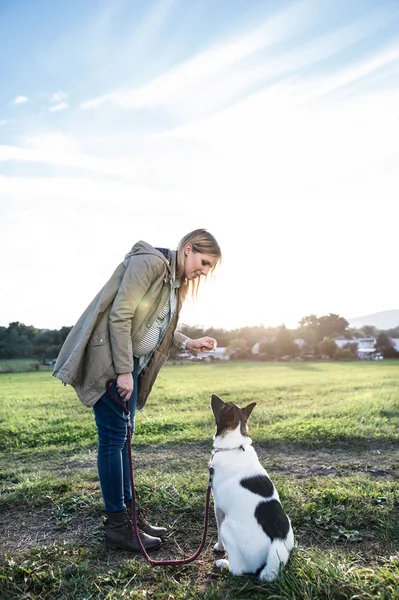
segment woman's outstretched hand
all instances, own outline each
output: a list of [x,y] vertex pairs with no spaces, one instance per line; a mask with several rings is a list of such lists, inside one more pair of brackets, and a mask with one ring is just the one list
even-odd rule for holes
[[116,386],[118,393],[123,401],[128,402],[130,399],[133,389],[133,381],[132,372],[127,373],[119,374],[116,381]]
[[194,340],[189,339],[187,343],[187,347],[186,348],[188,352],[195,354],[199,352],[208,352],[216,349],[217,345],[217,341],[211,337],[205,336]]

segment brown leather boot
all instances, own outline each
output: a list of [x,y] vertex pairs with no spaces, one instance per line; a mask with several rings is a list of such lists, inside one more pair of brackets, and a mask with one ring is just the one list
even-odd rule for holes
[[[132,524],[127,511],[115,513],[107,513],[107,520],[105,526],[105,536],[106,542],[109,548],[120,548],[137,553],[141,551],[136,537],[133,530]],[[145,533],[140,533],[140,538],[145,549],[148,551],[158,549],[162,542],[159,538],[150,536]]]
[[[146,518],[146,509],[142,507],[139,507],[137,513],[137,524],[138,528],[150,536],[156,537],[160,537],[164,536],[167,532],[167,528],[154,526],[149,523]],[[132,506],[132,501],[125,501],[128,513],[131,520],[133,519]]]

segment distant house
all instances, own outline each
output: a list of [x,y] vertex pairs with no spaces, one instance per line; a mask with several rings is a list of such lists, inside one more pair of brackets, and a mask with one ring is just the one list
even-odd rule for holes
[[260,352],[259,348],[261,343],[259,342],[258,342],[254,344],[251,349],[251,354],[255,356],[258,356]]
[[[275,337],[272,338],[265,338],[258,342],[253,345],[251,349],[251,355],[256,357],[259,356],[260,352],[260,345],[269,341],[274,341]],[[297,338],[293,340],[299,349],[300,350],[302,350],[307,341],[301,338]]]
[[[357,344],[357,349],[356,354],[359,359],[364,360],[378,358],[382,358],[381,354],[376,352],[376,337],[370,336],[368,337],[348,339],[347,338],[334,340],[335,344],[341,349],[348,345]],[[262,340],[254,344],[251,349],[251,356],[258,357],[260,353],[260,345],[266,340]],[[390,338],[393,348],[399,353],[399,338]],[[298,346],[299,350],[302,350],[306,342],[302,339],[294,339],[295,344]]]
[[399,338],[390,338],[393,346],[396,351],[399,352]]
[[196,354],[182,353],[177,355],[178,359],[197,360],[202,360],[206,362],[217,361],[226,361],[230,360],[230,354],[227,348],[223,347],[218,347],[214,350],[209,352],[200,352]]
[[369,358],[375,351],[376,338],[372,337],[364,337],[366,338],[342,339],[336,339],[334,340],[337,346],[341,349],[350,344],[357,344],[357,354],[358,358]]
[[340,349],[344,347],[348,344],[353,343],[357,343],[357,340],[349,340],[345,338],[346,339],[335,339],[334,341],[336,344]]
[[223,347],[218,347],[214,350],[209,352],[201,352],[196,355],[199,359],[207,361],[207,362],[215,360],[224,361],[228,361],[230,358],[230,354],[227,348]]
[[349,344],[357,344],[357,349],[356,353],[358,358],[362,360],[374,358],[377,356],[376,351],[376,338],[371,336],[369,337],[349,339],[342,339],[334,340],[339,348],[343,348]]
[[298,346],[299,350],[302,350],[304,347],[306,343],[306,341],[304,339],[300,338],[295,338],[294,341],[294,343]]
[[376,338],[371,337],[369,338],[361,338],[357,340],[353,340],[353,342],[357,343],[357,355],[359,359],[370,359],[376,352]]

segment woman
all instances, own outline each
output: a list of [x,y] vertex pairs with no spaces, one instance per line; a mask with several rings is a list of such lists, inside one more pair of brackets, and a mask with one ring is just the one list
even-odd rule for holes
[[[213,270],[221,258],[220,248],[214,237],[205,229],[198,229],[186,235],[180,242],[177,251],[153,247],[142,240],[135,245],[82,315],[67,337],[57,359],[53,374],[65,384],[72,385],[81,401],[87,406],[93,407],[98,433],[98,472],[107,515],[105,535],[108,546],[139,552],[140,548],[134,534],[130,515],[132,495],[130,483],[127,440],[127,423],[125,413],[105,390],[108,379],[117,379],[114,390],[124,402],[128,402],[132,421],[137,408],[143,408],[160,369],[166,361],[172,346],[179,350],[194,353],[213,350],[217,340],[206,336],[194,340],[176,331],[180,311],[187,294],[196,296],[201,280]],[[160,546],[165,529],[151,526],[145,519],[140,518],[141,540],[148,552]]]

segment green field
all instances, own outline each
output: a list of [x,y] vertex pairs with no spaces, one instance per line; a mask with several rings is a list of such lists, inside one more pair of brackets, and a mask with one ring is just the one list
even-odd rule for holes
[[52,371],[52,367],[48,365],[43,364],[39,359],[33,358],[24,358],[20,359],[0,359],[0,374],[7,373],[15,373],[31,371]]
[[297,543],[288,564],[276,583],[262,585],[252,576],[236,578],[214,569],[216,529],[212,510],[206,547],[197,562],[181,567],[151,567],[139,556],[107,550],[103,541],[102,502],[96,471],[96,433],[92,411],[81,405],[70,387],[65,387],[47,372],[0,373],[0,542],[1,554],[0,579],[1,599],[98,599],[256,599],[399,599],[399,361],[383,361],[379,363],[240,363],[167,365],[161,373],[143,414],[137,414],[133,454],[138,495],[151,511],[152,518],[170,529],[162,549],[153,558],[180,558],[193,553],[201,540],[208,462],[211,453],[214,422],[208,399],[213,392],[242,406],[251,401],[258,402],[249,424],[254,447],[277,487],[286,512],[290,515]]

